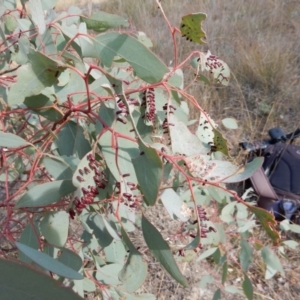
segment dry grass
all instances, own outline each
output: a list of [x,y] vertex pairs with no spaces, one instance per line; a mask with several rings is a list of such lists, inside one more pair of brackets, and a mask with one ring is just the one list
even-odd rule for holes
[[[300,125],[299,119],[300,111],[300,4],[299,0],[251,0],[206,0],[198,1],[163,0],[162,3],[166,14],[173,25],[179,27],[181,16],[188,13],[201,11],[207,13],[208,17],[204,24],[207,35],[207,45],[197,46],[178,37],[179,60],[183,60],[192,50],[205,50],[210,49],[212,53],[217,55],[229,65],[233,75],[228,88],[208,87],[200,83],[192,85],[189,91],[197,98],[202,107],[206,109],[215,120],[219,121],[225,117],[235,117],[239,122],[239,128],[233,136],[231,131],[230,141],[232,145],[237,145],[238,141],[265,138],[269,127],[280,126],[288,132],[293,130]],[[167,28],[154,0],[115,0],[103,1],[93,1],[93,10],[98,9],[128,17],[134,28],[144,32],[150,37],[154,44],[153,51],[169,64],[173,57],[172,41]],[[286,279],[278,276],[268,281],[264,280],[264,265],[259,255],[255,258],[255,262],[249,275],[255,286],[255,299],[300,299],[298,286],[299,268],[299,251],[288,253],[292,260],[283,260],[286,271]],[[206,299],[196,283],[192,289],[188,291],[174,285],[173,281],[159,269],[158,265],[150,264],[151,277],[145,289],[151,292],[158,292],[158,299]],[[198,269],[200,265],[190,264],[183,265],[185,273],[195,283],[204,275],[203,269]],[[228,277],[231,283],[240,286],[243,275],[234,263],[230,266],[233,270]],[[86,6],[91,1],[77,0],[67,0],[59,4],[66,7],[72,4]],[[231,255],[238,257],[239,245],[232,247]],[[260,232],[260,239],[267,241],[267,238]],[[211,300],[212,296],[210,291],[206,290],[207,295]],[[232,294],[228,299],[235,299]]]

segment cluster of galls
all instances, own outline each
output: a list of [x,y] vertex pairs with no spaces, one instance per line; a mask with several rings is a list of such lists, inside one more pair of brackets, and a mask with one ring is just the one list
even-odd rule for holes
[[[127,117],[129,113],[125,104],[122,100],[123,99],[119,99],[117,102],[117,107],[116,109],[117,121],[123,122],[121,123],[126,124],[127,122],[125,118]],[[128,104],[130,105],[139,106],[140,102],[135,99],[131,98],[127,98]]]
[[[215,228],[214,228],[211,226],[208,227],[206,223],[204,222],[209,221],[207,214],[205,210],[202,206],[197,206],[197,213],[199,217],[200,223],[200,230],[201,230],[200,234],[200,238],[207,238],[207,233],[212,232],[216,232]],[[181,256],[185,256],[184,249],[180,249],[179,251],[179,255]],[[200,243],[197,248],[202,249],[203,249],[203,247],[201,243]],[[194,238],[197,237],[193,234],[189,234],[190,237]],[[192,224],[196,224],[198,221],[199,220],[195,220]],[[197,249],[194,249],[195,252],[197,252]]]
[[[79,200],[79,197],[75,197],[73,203],[75,207],[77,213],[80,214],[84,208],[88,205],[93,203],[95,197],[99,194],[98,189],[105,189],[106,185],[108,181],[106,175],[103,171],[100,172],[101,165],[96,161],[95,157],[91,153],[86,157],[89,162],[88,167],[84,167],[83,169],[79,169],[80,176],[77,176],[77,180],[80,182],[85,182],[84,176],[94,171],[93,181],[94,179],[95,186],[88,185],[88,188],[82,187],[81,189],[83,194]],[[74,219],[75,215],[75,211],[71,208],[69,212],[71,218]]]
[[[224,69],[225,68],[221,65],[223,64],[218,60],[218,57],[214,55],[211,55],[207,57],[207,60],[205,64],[208,69],[212,72],[212,70],[220,67],[223,67],[224,68],[221,71],[225,70]],[[200,59],[199,57],[197,61],[201,60]]]
[[146,107],[146,111],[142,118],[144,118],[149,122],[153,123],[154,125],[156,113],[155,98],[154,88],[150,88],[146,90],[145,90],[143,94],[141,107],[142,106]]
[[207,219],[207,214],[205,210],[202,206],[197,206],[197,213],[199,217],[200,221],[201,234],[200,235],[201,238],[205,238],[207,237],[207,233],[212,232],[212,231],[215,232],[217,231],[212,227],[207,227],[206,221],[209,221],[208,217]]
[[[128,189],[128,192],[122,192],[122,196],[120,202],[127,206],[128,206],[131,208],[135,208],[139,206],[142,202],[142,200],[137,197],[138,196],[132,194],[131,191],[133,191],[137,189],[137,185],[135,183],[129,182],[124,181],[125,185],[127,185]],[[120,194],[121,186],[120,182],[117,182],[116,185],[116,190],[117,188],[116,194]],[[129,174],[123,174],[123,177],[127,177],[131,175]]]
[[[174,124],[173,123],[169,123],[167,117],[168,113],[171,114],[173,114],[175,109],[177,108],[172,105],[168,105],[168,103],[167,103],[162,107],[165,112],[166,118],[164,120],[162,124],[163,132],[165,134],[169,134],[169,126],[174,126]],[[171,145],[171,140],[169,140],[168,143],[168,145]]]
[[[224,71],[224,67],[222,63],[218,58],[217,56],[213,55],[209,55],[205,64],[207,69],[211,72],[212,74],[214,69],[221,68],[219,72],[219,74],[217,79],[220,84],[223,80],[228,81],[229,79],[225,76],[224,76],[222,72]],[[200,59],[199,57],[197,61],[201,60]]]

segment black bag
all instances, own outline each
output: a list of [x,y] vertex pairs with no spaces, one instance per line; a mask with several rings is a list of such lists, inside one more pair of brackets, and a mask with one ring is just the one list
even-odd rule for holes
[[300,146],[291,145],[280,142],[272,145],[268,145],[263,154],[264,158],[265,158],[262,169],[255,173],[250,179],[255,190],[259,196],[258,205],[259,206],[273,212],[276,219],[280,221],[286,218],[295,222],[300,223],[297,214],[300,210]]
[[276,143],[278,144],[270,145],[265,149],[264,154],[265,159],[264,161],[263,168],[271,184],[275,190],[300,195],[300,147],[293,145],[281,143]]

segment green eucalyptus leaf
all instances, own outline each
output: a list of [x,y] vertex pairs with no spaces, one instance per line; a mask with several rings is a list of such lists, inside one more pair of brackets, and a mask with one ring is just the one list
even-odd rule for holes
[[121,241],[121,239],[117,231],[117,229],[115,224],[116,223],[110,222],[104,218],[103,217],[103,221],[107,230],[114,239],[114,240]]
[[15,207],[17,208],[34,207],[41,207],[49,205],[56,202],[60,202],[61,198],[71,193],[77,189],[73,185],[71,180],[58,180],[37,185],[32,188],[26,193],[24,194],[18,202]]
[[192,134],[188,128],[183,122],[179,121],[176,116],[170,115],[169,122],[174,125],[168,127],[169,128],[172,146],[172,150],[174,154],[178,153],[179,154],[191,155],[201,153],[205,154],[210,150],[204,147],[203,143],[198,139],[196,135]]
[[[34,249],[38,250],[39,246],[38,237],[39,239],[39,233],[36,227],[33,228],[34,225],[32,224],[28,224],[24,229],[20,237],[19,242]],[[26,263],[31,264],[32,262],[32,260],[27,257],[27,256],[22,253],[24,252],[19,251],[19,260],[20,260]]]
[[82,267],[83,262],[82,261],[81,257],[76,253],[67,248],[60,247],[59,250],[59,255],[57,259],[60,262],[67,266],[76,271],[79,271]]
[[[103,220],[105,218],[101,215],[96,213],[91,213],[83,216],[83,218],[89,227],[93,230],[94,230],[94,235],[96,238],[100,246],[104,248],[108,246],[113,240],[112,236],[111,235],[108,231]],[[92,238],[92,235],[90,235],[90,238]]]
[[228,183],[240,182],[245,180],[249,178],[261,167],[263,162],[263,158],[262,157],[258,157],[251,161],[252,162],[247,163],[243,169],[239,169],[239,172],[223,180],[223,182]]
[[88,29],[91,29],[97,32],[103,32],[111,28],[117,28],[115,27],[125,26],[125,27],[129,26],[128,21],[123,18],[117,15],[107,13],[102,11],[99,11],[94,13],[89,17],[81,16],[81,21],[86,23]]
[[139,147],[141,151],[141,154],[135,158],[132,159],[132,161],[138,181],[139,186],[144,196],[145,202],[150,206],[154,205],[157,199],[163,173],[163,167],[162,162],[160,158],[155,149],[145,146],[143,143],[139,142]]
[[289,224],[288,228],[290,229],[288,230],[292,230],[291,231],[296,233],[300,233],[300,226],[297,224]]
[[182,249],[196,249],[200,244],[201,239],[200,236],[200,231],[198,226],[197,229],[197,234],[195,238],[187,245]]
[[95,276],[98,281],[104,284],[109,285],[118,285],[122,283],[119,279],[118,276],[119,272],[122,270],[123,266],[122,264],[110,264],[102,267],[97,271]]
[[80,15],[82,14],[82,10],[78,7],[71,5],[68,9],[68,13],[69,17],[66,20],[66,24],[69,26],[75,23],[76,25],[80,19]]
[[69,94],[73,94],[76,91],[80,93],[77,95],[72,95],[71,99],[74,104],[78,104],[79,102],[84,100],[86,98],[86,94],[84,93],[86,89],[85,84],[82,78],[78,73],[73,70],[69,70],[69,79],[66,85],[61,85],[61,81],[59,77],[58,76],[58,80],[57,84],[54,84],[54,88],[56,96],[59,100],[60,103],[63,103],[67,101],[67,96],[68,98]]
[[5,12],[6,11],[6,7],[4,5],[4,1],[6,0],[0,0],[0,17],[2,17],[2,16]]
[[19,18],[17,19],[18,27],[22,32],[24,32],[23,34],[29,38],[30,36],[30,34],[34,28],[34,26],[33,22],[32,22],[27,19],[23,18],[21,19]]
[[249,267],[251,264],[253,260],[253,251],[251,247],[248,242],[243,239],[241,239],[241,251],[239,257],[242,268],[244,272],[247,272]]
[[141,254],[135,247],[129,237],[127,233],[123,227],[121,227],[121,231],[123,239],[124,244],[126,245],[130,253],[137,254]]
[[[118,148],[112,145],[116,142],[115,138],[110,131],[106,131],[99,140],[99,144],[102,150],[102,153],[106,162],[107,166],[114,177],[118,181],[120,181],[120,177],[124,174],[130,174],[125,178],[130,182],[137,183],[137,180],[134,167],[132,163],[131,164],[131,159],[139,155],[139,150],[136,143],[129,140],[118,138]],[[129,126],[122,125],[125,134],[128,134],[129,137],[134,135],[129,132]],[[118,130],[116,129],[117,132],[121,132]],[[121,131],[123,129],[119,127]],[[116,125],[120,126],[118,123]]]
[[242,285],[244,293],[248,300],[252,300],[253,298],[253,289],[252,284],[250,280],[246,274],[244,276],[244,280]]
[[17,64],[21,64],[22,65],[28,62],[28,55],[30,47],[30,43],[28,38],[24,35],[22,36],[21,36],[18,42],[18,50],[16,53],[12,53],[12,60],[14,60]]
[[222,120],[222,123],[226,128],[231,129],[236,129],[238,128],[237,121],[235,119],[231,118],[226,118]]
[[208,249],[202,253],[200,255],[197,259],[197,261],[203,260],[204,259],[214,254],[219,248],[217,247],[213,247],[209,249]]
[[[263,259],[267,266],[266,273],[266,278],[268,279],[275,275],[276,271],[278,271],[283,275],[284,275],[284,271],[280,261],[279,259],[273,250],[272,250],[268,247],[266,246],[261,249],[261,254]],[[272,276],[269,276],[268,273],[269,272]],[[270,269],[270,273],[269,271],[268,269]],[[275,274],[274,272],[275,270]]]
[[[72,46],[79,56],[81,59],[82,57],[82,50],[78,38],[74,38],[79,34],[78,26],[74,24],[70,25],[72,26],[67,26],[66,22],[63,22],[61,25],[57,24],[55,25],[60,29],[63,34],[64,39],[61,39],[61,43],[58,48],[62,50],[63,49],[69,44]],[[72,57],[73,61],[74,59],[78,61],[78,56],[76,59],[72,56],[67,52],[66,51],[65,57],[68,58]]]
[[8,29],[6,30],[13,32],[15,30],[18,25],[17,24],[16,18],[12,15],[11,14],[7,14],[3,19],[4,19],[4,23],[6,28]]
[[228,271],[228,266],[227,261],[225,261],[222,267],[222,284],[224,285],[225,282],[227,277]]
[[41,0],[43,10],[48,10],[54,8],[58,0]]
[[69,288],[59,284],[59,282],[46,275],[44,272],[39,272],[28,265],[17,261],[7,260],[0,258],[0,280],[1,300],[31,300],[36,299],[51,300],[55,299],[74,300],[78,300],[82,299],[81,297]]
[[47,171],[54,179],[59,180],[64,180],[64,179],[68,180],[72,179],[73,175],[73,170],[71,166],[64,160],[59,157],[55,156],[48,155],[43,158],[43,164],[46,168]]
[[95,285],[94,281],[91,280],[86,277],[83,280],[83,290],[89,293],[92,293],[96,291],[96,283]]
[[119,279],[122,281],[123,285],[127,292],[132,293],[142,286],[147,276],[147,263],[143,261],[143,257],[141,254],[137,253],[130,253],[130,254],[125,264],[119,274]]
[[[117,56],[124,58],[133,68],[137,76],[141,79],[149,83],[155,83],[161,81],[165,74],[169,71],[166,65],[161,62],[156,56],[145,47],[142,43],[126,34],[120,34],[116,32],[110,32],[90,39],[90,41],[85,43],[88,44],[83,49],[83,56],[88,57],[94,57],[100,59],[106,67],[111,67],[114,57]],[[92,40],[92,46],[90,43]]]
[[29,97],[26,97],[24,103],[27,107],[31,109],[36,113],[43,116],[47,119],[51,121],[56,121],[62,119],[63,115],[63,113],[59,110],[57,108],[52,101],[53,100],[42,94],[37,95]]
[[17,2],[14,0],[4,0],[3,3],[0,4],[4,4],[4,7],[10,10],[12,10],[16,8],[17,6]]
[[58,74],[66,68],[60,63],[37,51],[30,49],[28,55],[28,63],[20,67],[17,71],[17,80],[15,84],[13,84],[8,95],[8,103],[11,105],[19,104],[23,103],[24,99],[31,96],[40,94],[43,89],[52,85],[57,79]]
[[55,142],[58,148],[60,155],[71,156],[75,154],[81,159],[92,149],[87,139],[85,138],[83,128],[78,124],[72,121],[68,121],[61,129],[57,135],[57,139]]
[[127,257],[127,252],[122,241],[119,241],[113,240],[110,245],[104,248],[105,257],[107,262],[112,263],[120,263],[120,264],[124,263],[125,259],[126,255]]
[[240,289],[239,289],[235,286],[225,286],[225,291],[232,294],[237,294],[235,293],[243,295]]
[[214,282],[214,278],[210,275],[206,275],[202,276],[202,277],[199,285],[201,289],[205,289],[208,283],[209,284],[210,284]]
[[39,34],[43,34],[45,32],[46,28],[43,9],[42,7],[41,0],[28,0],[28,6],[30,10],[31,14],[31,17],[33,21],[38,28],[39,32]]
[[0,147],[12,148],[16,148],[28,145],[31,144],[27,142],[27,141],[16,135],[11,133],[6,133],[2,131],[0,131]]
[[188,220],[190,216],[189,216],[188,212],[185,211],[185,206],[183,201],[179,195],[172,189],[166,189],[161,193],[160,198],[161,200],[168,212],[172,219],[177,218],[184,222]]
[[137,40],[144,44],[147,48],[152,48],[153,46],[153,45],[152,41],[148,38],[144,32],[139,31],[139,32],[136,33],[136,36]]
[[45,32],[37,37],[36,42],[37,46],[37,50],[47,55],[54,55],[57,53],[57,49],[52,36],[51,32],[49,28],[46,28]]
[[217,300],[221,299],[221,290],[219,289],[217,289],[214,294],[212,300]]
[[48,270],[58,275],[62,276],[66,278],[75,279],[83,279],[83,276],[77,272],[62,263],[43,253],[25,245],[18,242],[16,242],[16,245],[20,251],[21,251],[33,261],[47,270]]
[[[136,214],[136,213],[135,209],[129,207],[123,203],[119,203],[118,201],[113,201],[112,204],[115,212],[118,211],[119,216],[121,219],[122,225],[126,231],[127,232],[131,232],[135,230]],[[107,217],[109,217],[109,219],[117,224],[119,224],[119,220],[115,218],[115,214],[111,214]]]
[[67,212],[63,211],[58,211],[56,212],[47,212],[40,223],[40,227],[41,231],[45,238],[47,243],[49,243],[57,247],[61,247],[65,245],[66,242],[68,237],[69,221],[69,216]]
[[288,241],[283,241],[282,243],[287,246],[291,248],[292,249],[296,250],[298,248],[299,244],[299,243],[293,240],[286,240]]
[[142,229],[145,241],[150,251],[153,255],[173,278],[183,286],[188,287],[187,281],[181,273],[177,265],[169,246],[157,229],[148,221],[144,215],[142,217]]

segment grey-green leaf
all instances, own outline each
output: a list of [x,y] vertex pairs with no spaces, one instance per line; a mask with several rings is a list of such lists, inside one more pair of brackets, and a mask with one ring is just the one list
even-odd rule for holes
[[120,263],[120,264],[124,263],[125,259],[126,255],[127,257],[127,252],[122,241],[119,241],[113,240],[111,244],[108,246],[104,248],[105,258],[106,258],[106,262],[113,263]]
[[31,248],[23,244],[16,242],[16,245],[20,251],[21,251],[30,258],[36,263],[46,269],[58,275],[65,277],[65,278],[76,279],[78,280],[83,279],[83,276],[77,272],[60,262],[45,254],[41,252]]
[[244,293],[248,300],[252,300],[253,298],[253,289],[252,284],[250,280],[246,274],[244,276],[244,280],[242,285]]
[[217,289],[214,294],[213,297],[213,299],[211,300],[217,300],[221,299],[221,290],[219,289]]
[[54,212],[47,212],[40,223],[40,227],[41,231],[45,238],[47,242],[55,246],[60,247],[64,246],[67,240],[68,234],[69,220],[69,216],[67,212],[63,211],[58,211]]
[[34,95],[38,95],[43,89],[52,85],[57,79],[57,72],[63,71],[66,67],[61,66],[59,62],[51,59],[45,55],[40,52],[29,49],[28,58],[28,63],[20,67],[17,72],[18,77],[16,82],[10,89],[8,96],[8,103],[11,105],[19,104],[23,103],[25,98]]
[[67,248],[60,247],[62,248],[58,249],[60,250],[60,254],[57,260],[67,266],[76,271],[78,271],[81,269],[82,265],[82,260],[80,256],[76,253]]
[[18,203],[16,204],[15,208],[36,207],[41,207],[46,206],[61,200],[61,198],[72,192],[76,189],[73,185],[71,180],[60,180],[58,181],[54,181],[41,184],[35,186],[22,196]]
[[121,26],[125,26],[127,27],[129,25],[127,21],[123,18],[117,15],[107,13],[102,11],[98,11],[98,12],[93,13],[91,17],[89,17],[81,16],[81,21],[86,23],[87,27],[87,29],[91,29],[97,32],[103,32],[111,28],[115,28]]
[[109,264],[111,265],[106,265],[96,272],[96,279],[104,284],[109,285],[117,285],[121,284],[121,282],[118,278],[118,275],[121,270],[123,266],[120,264]]
[[177,193],[171,188],[167,189],[166,189],[161,193],[160,198],[162,202],[167,210],[172,219],[177,218],[184,222],[186,222],[189,218],[189,214],[184,213],[184,205],[185,205],[183,201]]
[[94,234],[97,239],[100,246],[103,247],[107,247],[113,240],[112,236],[110,234],[107,229],[103,220],[104,216],[101,215],[96,213],[91,213],[83,216],[82,216],[89,227],[94,230]]
[[86,138],[85,138],[83,130],[81,126],[73,121],[69,121],[63,126],[57,136],[56,144],[58,148],[61,155],[71,156],[77,154],[81,160],[91,149],[90,145]]
[[119,274],[119,279],[123,282],[124,288],[125,288],[127,292],[131,293],[137,290],[144,282],[147,276],[147,266],[146,262],[143,261],[143,257],[141,254],[137,253],[130,253],[125,265],[123,267]]
[[158,194],[162,178],[163,172],[163,165],[161,160],[158,154],[153,148],[147,147],[143,144],[139,142],[139,146],[142,154],[132,159],[132,161],[138,181],[141,190],[144,196],[146,203],[151,206],[155,204]]
[[37,26],[39,30],[39,34],[43,34],[46,28],[46,26],[44,18],[44,12],[42,7],[41,0],[29,0],[28,3],[28,4],[31,14],[32,19]]
[[[118,182],[121,174],[130,174],[130,176],[126,177],[127,180],[134,183],[137,183],[136,175],[135,170],[131,161],[132,157],[138,156],[139,150],[135,142],[123,139],[118,139],[118,149],[116,150],[112,145],[115,138],[110,131],[106,131],[101,137],[99,141],[102,151],[102,153],[106,162],[107,166],[114,177]],[[128,134],[125,131],[124,134]],[[126,128],[126,126],[123,127]]]
[[210,256],[216,252],[217,249],[218,251],[218,247],[213,247],[208,249],[202,253],[201,254],[197,259],[197,261],[199,261],[204,259]]
[[188,287],[187,281],[179,270],[169,246],[157,229],[148,221],[144,215],[142,217],[142,229],[145,241],[150,250],[153,255],[161,264],[170,275],[178,282],[182,285]]
[[25,98],[24,104],[29,108],[31,109],[36,113],[43,116],[47,119],[51,121],[56,121],[62,118],[63,116],[62,112],[58,110],[51,100],[46,96],[42,94],[38,94],[40,95],[37,95]]
[[[20,237],[19,242],[28,246],[32,248],[37,250],[39,246],[38,239],[38,230],[35,229],[33,224],[28,224],[24,229]],[[32,260],[30,259],[20,251],[19,252],[19,260],[20,260],[29,264],[33,263],[32,262]]]
[[243,239],[241,239],[241,251],[239,256],[241,265],[244,272],[247,272],[248,269],[253,260],[253,251],[248,242]]
[[58,157],[48,155],[43,158],[43,163],[46,168],[46,169],[53,178],[57,180],[61,180],[65,179],[72,180],[73,172],[73,171],[70,165],[62,159]]
[[226,118],[222,120],[222,124],[227,128],[230,129],[237,129],[238,127],[237,121],[235,119],[231,118]]
[[0,131],[0,147],[13,148],[15,148],[28,145],[29,144],[27,141],[16,135],[11,133],[6,133],[2,131]]
[[[263,259],[267,266],[267,268],[266,273],[267,271],[268,273],[268,268],[272,268],[271,272],[272,274],[274,273],[273,270],[281,272],[282,276],[284,273],[284,271],[280,261],[278,257],[273,250],[266,246],[261,249],[261,254]],[[267,277],[267,273],[266,274]]]
[[263,158],[261,157],[256,157],[254,160],[246,164],[245,167],[242,172],[239,172],[223,180],[223,182],[227,183],[231,183],[240,182],[245,180],[249,178],[261,167],[263,162]]
[[55,280],[48,276],[43,272],[39,272],[29,266],[17,261],[3,260],[5,259],[0,258],[0,280],[1,300],[29,300],[36,299],[51,300],[55,299],[74,300],[78,300],[82,299],[81,297],[69,288],[62,286]]

